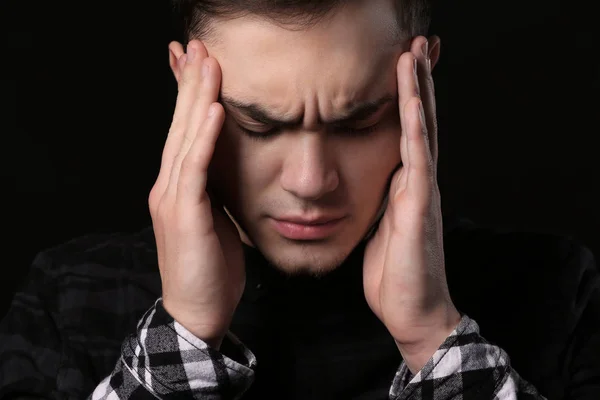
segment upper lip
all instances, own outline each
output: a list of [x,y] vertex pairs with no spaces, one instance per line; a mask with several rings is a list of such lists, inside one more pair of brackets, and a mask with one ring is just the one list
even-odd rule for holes
[[275,219],[280,221],[289,222],[297,224],[308,225],[322,224],[334,221],[343,218],[343,216],[336,216],[321,215],[312,217],[300,216],[287,216]]

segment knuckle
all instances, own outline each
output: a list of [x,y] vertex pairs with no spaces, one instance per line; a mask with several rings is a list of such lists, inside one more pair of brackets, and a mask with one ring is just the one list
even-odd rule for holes
[[184,157],[187,153],[193,142],[193,139],[194,133],[188,130],[183,136],[181,144],[180,152],[179,153],[180,157]]
[[148,197],[148,204],[150,211],[151,214],[155,214],[158,202],[157,196],[158,198],[157,189],[156,183],[151,190]]
[[182,160],[181,167],[181,175],[186,175],[186,176],[191,173],[198,167],[198,163],[196,159],[189,154]]
[[166,187],[161,181],[161,177],[159,177],[153,186],[149,194],[148,199],[148,204],[150,211],[150,213],[156,215],[157,211],[166,191]]
[[180,88],[184,88],[186,87],[193,86],[196,80],[189,72],[184,69],[184,70],[181,75],[181,78],[179,84]]
[[174,116],[169,131],[168,136],[171,136],[176,135],[183,130],[184,130],[185,122],[181,120],[183,119],[176,116]]
[[182,165],[185,158],[185,154],[184,150],[183,145],[185,145],[185,137],[182,144],[182,148],[179,150],[174,158],[173,167],[171,168],[175,168],[179,165],[180,166]]
[[192,86],[198,84],[199,79],[198,78],[198,74],[192,69],[198,67],[192,64],[187,64],[182,68],[180,83],[180,87],[185,87]]

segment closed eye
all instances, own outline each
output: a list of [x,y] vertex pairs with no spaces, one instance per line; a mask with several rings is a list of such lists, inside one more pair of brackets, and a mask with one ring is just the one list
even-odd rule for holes
[[336,133],[349,135],[354,136],[366,135],[370,134],[376,130],[379,125],[379,121],[366,127],[362,127],[358,128],[354,127],[338,127],[332,128]]
[[266,126],[261,129],[262,128],[256,128],[259,130],[253,130],[246,127],[238,123],[236,123],[239,129],[243,131],[244,133],[253,138],[261,139],[265,139],[277,133],[278,128],[270,128]]
[[[367,120],[358,122],[354,126],[336,125],[327,127],[326,130],[333,133],[341,135],[358,136],[365,136],[374,132],[385,118],[386,110],[387,107],[383,107],[381,110]],[[274,136],[281,131],[281,128],[267,125],[262,125],[257,121],[253,123],[254,129],[249,128],[236,121],[236,123],[240,130],[253,139],[264,140]]]
[[[376,130],[379,125],[379,122],[366,127],[357,128],[355,127],[343,127],[341,126],[332,128],[331,131],[337,134],[343,135],[356,136],[364,136],[368,135],[372,133]],[[276,135],[280,130],[277,128],[273,128],[262,130],[252,130],[238,124],[239,129],[249,136],[254,139],[265,140]]]

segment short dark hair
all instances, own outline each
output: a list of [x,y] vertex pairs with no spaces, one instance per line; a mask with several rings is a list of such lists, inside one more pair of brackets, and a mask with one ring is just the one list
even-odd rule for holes
[[[234,18],[246,15],[255,15],[266,18],[276,23],[299,27],[309,27],[329,15],[332,10],[356,0],[216,0],[172,0],[174,4],[182,31],[184,43],[194,39],[209,40],[211,32],[211,21],[215,18]],[[398,32],[398,38],[409,38],[420,35],[427,36],[431,21],[432,7],[431,0],[393,0],[396,9],[397,21],[403,32]]]

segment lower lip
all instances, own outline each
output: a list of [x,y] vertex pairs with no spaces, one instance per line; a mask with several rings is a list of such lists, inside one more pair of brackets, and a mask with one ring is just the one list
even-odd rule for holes
[[335,220],[323,224],[307,225],[272,219],[275,230],[284,237],[294,240],[315,240],[327,238],[333,234],[340,227],[343,218]]

